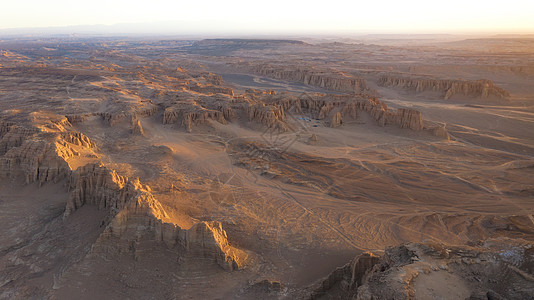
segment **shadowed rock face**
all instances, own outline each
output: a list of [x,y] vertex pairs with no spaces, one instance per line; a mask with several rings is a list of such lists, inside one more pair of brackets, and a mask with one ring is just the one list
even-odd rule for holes
[[386,87],[398,87],[414,91],[418,93],[426,91],[439,92],[445,100],[460,96],[467,97],[484,99],[491,98],[499,100],[509,100],[510,96],[509,92],[495,85],[492,81],[483,79],[483,80],[472,81],[462,80],[443,80],[428,78],[411,78],[388,76],[381,76],[378,81],[378,85]]
[[[136,257],[143,254],[136,249],[131,249],[130,244],[135,241],[139,234],[151,235],[153,241],[171,248],[176,248],[181,255],[199,256],[213,259],[223,268],[229,270],[236,270],[242,267],[246,261],[247,255],[242,251],[228,245],[226,233],[219,222],[201,222],[186,230],[174,224],[165,222],[167,214],[159,202],[152,195],[149,187],[141,184],[138,179],[130,180],[101,165],[85,165],[72,173],[70,187],[70,197],[64,214],[65,218],[84,205],[95,205],[101,210],[109,210],[110,223],[95,245],[96,249],[103,249],[107,252],[118,253],[132,250]],[[140,223],[145,226],[139,227]],[[115,243],[114,239],[120,241]]]

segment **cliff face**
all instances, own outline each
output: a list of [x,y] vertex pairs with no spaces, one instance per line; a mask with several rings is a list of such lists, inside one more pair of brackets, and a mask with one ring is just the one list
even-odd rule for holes
[[163,119],[163,124],[173,124],[177,123],[189,132],[191,132],[194,125],[203,125],[208,123],[208,121],[213,120],[223,124],[227,124],[227,117],[230,118],[233,113],[231,109],[225,109],[222,111],[212,109],[208,109],[196,106],[190,106],[186,107],[180,106],[173,106],[165,109]]
[[2,155],[12,148],[21,146],[24,141],[40,131],[36,128],[32,127],[27,127],[16,125],[12,123],[6,122],[0,122],[0,155]]
[[358,287],[362,285],[368,275],[372,270],[374,266],[380,262],[380,257],[374,255],[370,253],[363,253],[355,258],[349,263],[342,267],[338,268],[329,275],[313,288],[309,296],[310,299],[316,299],[327,296],[331,299],[335,298],[340,299],[347,297],[346,300],[350,298],[349,294],[356,294]]
[[115,125],[118,122],[125,120],[129,120],[133,118],[144,117],[149,117],[155,114],[158,110],[157,106],[150,105],[150,106],[143,108],[136,109],[131,111],[121,112],[110,112],[112,113],[107,112],[95,113],[99,116],[111,126]]
[[509,100],[510,96],[509,92],[495,85],[492,81],[488,80],[466,81],[468,80],[443,80],[428,78],[412,78],[385,76],[381,76],[378,81],[378,85],[386,87],[398,87],[419,92],[429,91],[441,93],[445,100],[459,96],[485,99],[488,98],[494,98],[500,100]]
[[132,118],[131,123],[131,133],[135,135],[144,135],[144,131],[139,120],[134,118]]
[[61,138],[65,141],[72,144],[84,147],[91,148],[96,148],[96,147],[95,143],[91,141],[88,137],[79,132],[74,132],[70,131],[61,134]]
[[[188,256],[208,258],[212,259],[226,270],[234,270],[242,268],[247,258],[244,252],[229,245],[226,233],[219,222],[199,222],[189,229],[183,229],[173,223],[165,222],[168,216],[163,207],[153,196],[149,187],[141,184],[138,179],[130,180],[103,166],[90,164],[80,168],[73,172],[70,184],[70,197],[64,214],[65,218],[70,216],[83,205],[94,205],[109,212],[110,223],[93,247],[95,254],[100,252],[111,253],[133,252],[134,256],[138,258],[145,254],[141,243],[153,242],[176,250],[182,258]],[[144,236],[143,241],[138,240],[138,236]]]
[[0,177],[14,177],[18,175],[24,176],[26,183],[38,182],[42,184],[46,182],[57,182],[67,176],[70,170],[68,164],[64,159],[77,155],[75,151],[58,143],[49,143],[39,140],[25,140],[20,147],[15,147],[9,150],[4,156],[0,158]]
[[138,179],[131,180],[100,164],[87,163],[73,171],[69,164],[70,159],[98,150],[95,143],[86,136],[70,127],[70,122],[60,118],[58,122],[35,123],[17,127],[9,123],[0,123],[0,142],[7,150],[0,158],[0,177],[7,178],[24,177],[27,184],[35,182],[42,184],[64,180],[68,189],[69,197],[65,207],[64,218],[75,218],[74,212],[85,205],[91,205],[108,212],[104,224],[106,228],[93,246],[95,256],[100,251],[117,254],[124,253],[132,253],[137,256],[143,255],[142,247],[137,247],[139,236],[148,236],[147,241],[152,241],[157,247],[165,246],[176,250],[181,259],[192,257],[201,257],[211,259],[227,270],[235,270],[243,267],[247,258],[246,253],[229,245],[226,233],[219,222],[199,222],[188,229],[183,229],[170,222],[163,206],[153,195],[149,187],[140,183]]
[[330,127],[335,127],[339,126],[346,120],[357,120],[359,112],[366,112],[375,119],[380,126],[395,125],[401,128],[407,128],[415,130],[423,130],[423,121],[421,112],[409,109],[399,109],[395,111],[389,110],[386,104],[373,97],[338,95],[328,95],[319,97],[308,97],[299,99],[293,98],[288,98],[281,100],[281,104],[284,109],[299,112],[305,111],[310,112],[318,119],[325,119],[331,115]]
[[189,89],[193,91],[205,94],[218,94],[216,93],[225,94],[230,96],[234,96],[234,94],[233,89],[225,87],[218,86],[210,84],[206,85],[197,84],[189,85]]
[[358,93],[371,92],[367,85],[366,81],[362,78],[358,78],[351,75],[336,71],[324,71],[311,69],[295,68],[294,67],[288,68],[283,66],[263,65],[259,65],[251,68],[253,73],[267,77],[284,80],[300,82],[311,86],[318,87],[334,91],[353,93]]
[[54,115],[48,115],[43,119],[39,113],[30,114],[31,122],[21,125],[0,122],[0,177],[24,177],[26,183],[38,182],[40,184],[47,182],[57,182],[69,176],[71,170],[68,163],[69,159],[90,153],[97,149],[95,144],[86,136],[72,129],[71,125],[65,117]]
[[152,116],[158,112],[158,107],[154,105],[147,105],[146,107],[136,108],[126,108],[126,111],[108,112],[85,113],[77,114],[70,114],[66,116],[66,118],[70,124],[74,124],[81,123],[85,122],[89,117],[97,116],[107,123],[112,126],[122,121],[127,121],[141,117],[148,117]]
[[252,105],[247,108],[247,112],[249,121],[255,122],[263,125],[269,128],[272,128],[283,132],[287,130],[287,128],[284,122],[285,120],[285,114],[284,109],[280,106],[276,105],[266,106],[262,104],[255,104],[257,105]]

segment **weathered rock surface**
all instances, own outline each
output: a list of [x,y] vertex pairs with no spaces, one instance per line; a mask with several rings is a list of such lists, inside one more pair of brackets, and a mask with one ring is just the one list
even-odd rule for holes
[[443,126],[437,126],[432,130],[432,134],[437,137],[442,138],[448,140],[450,140],[450,136],[445,127]]
[[189,89],[193,91],[205,94],[218,94],[216,93],[225,94],[230,96],[234,96],[234,93],[232,89],[227,87],[217,86],[212,84],[204,85],[199,84],[189,85]]
[[43,123],[37,118],[33,124],[15,125],[4,123],[0,140],[0,160],[0,177],[15,177],[20,176],[24,177],[26,183],[38,182],[40,184],[47,182],[56,182],[69,176],[71,170],[68,163],[69,158],[80,156],[79,150],[84,148],[93,150],[97,147],[88,137],[72,129],[70,124],[65,117],[54,116]]
[[131,130],[132,134],[137,135],[144,135],[144,131],[139,120],[134,118],[132,118],[131,125]]
[[353,93],[370,93],[371,91],[367,85],[365,79],[352,76],[352,75],[337,71],[331,70],[319,70],[312,68],[306,68],[291,66],[292,67],[264,64],[261,65],[253,66],[251,70],[256,74],[272,78],[300,82],[312,86],[334,91]]
[[330,127],[334,127],[333,128],[341,126],[343,122],[342,119],[341,113],[339,112],[338,112],[334,114],[330,122]]
[[338,268],[319,283],[314,286],[309,297],[311,299],[318,299],[322,298],[331,299],[348,299],[349,295],[353,294],[357,294],[357,290],[364,282],[365,278],[372,270],[374,266],[380,262],[380,257],[377,256],[370,253],[365,253],[356,257],[349,263],[342,267]]
[[371,96],[337,95],[328,95],[324,96],[310,96],[302,98],[295,98],[289,97],[278,100],[285,110],[293,110],[299,112],[311,112],[317,119],[324,119],[331,115],[331,126],[339,126],[346,119],[357,120],[359,111],[366,112],[376,120],[380,126],[395,125],[401,128],[407,128],[415,130],[419,130],[423,129],[423,120],[421,112],[414,110],[401,108],[396,111],[389,110],[386,104]]
[[463,80],[448,80],[429,78],[412,78],[388,76],[381,76],[378,80],[378,85],[386,87],[398,87],[414,91],[418,93],[426,91],[439,92],[445,100],[459,96],[484,99],[491,98],[501,100],[509,100],[510,96],[508,91],[495,85],[492,81],[484,79],[475,81]]
[[0,122],[0,155],[5,154],[8,150],[12,148],[21,146],[24,141],[35,134],[39,132],[39,129],[32,127],[28,127],[17,125],[13,123],[7,122]]
[[285,119],[285,115],[284,111],[282,107],[277,105],[272,105],[268,106],[260,104],[249,106],[247,110],[249,121],[255,122],[263,125],[269,128],[273,128],[282,131],[286,131],[286,127],[284,123]]
[[101,165],[90,164],[77,169],[72,175],[70,185],[70,196],[64,215],[65,219],[83,205],[94,205],[109,212],[110,223],[93,248],[95,252],[115,253],[132,252],[137,257],[144,254],[142,248],[135,246],[140,235],[148,238],[142,243],[154,242],[175,249],[182,256],[197,256],[212,259],[226,270],[235,270],[243,267],[248,257],[244,252],[229,245],[227,239],[226,233],[219,222],[199,222],[189,229],[183,229],[172,223],[165,222],[167,214],[162,206],[151,193],[149,187],[141,184],[138,179],[130,180]]
[[486,242],[482,247],[474,248],[446,247],[442,245],[412,243],[386,249],[385,253],[381,258],[365,253],[357,257],[350,263],[336,270],[327,277],[309,288],[306,295],[301,295],[302,299],[357,299],[361,300],[378,299],[497,299],[530,299],[534,297],[534,278],[531,274],[534,257],[529,245],[525,244],[494,242]]
[[24,176],[26,183],[30,183],[37,182],[41,184],[49,181],[56,182],[68,176],[70,169],[65,159],[77,155],[77,153],[68,147],[64,146],[59,143],[49,143],[41,140],[34,139],[24,141],[20,147],[15,147],[9,150],[4,156],[0,158],[0,176],[5,177],[9,177]]
[[61,138],[67,142],[76,145],[89,148],[96,148],[96,144],[93,142],[86,136],[79,132],[74,132],[70,131],[61,134]]
[[[173,124],[178,123],[181,127],[185,128],[189,132],[191,132],[194,125],[202,125],[206,124],[211,120],[217,121],[222,124],[226,124],[225,112],[212,109],[203,108],[199,106],[190,105],[188,106],[175,106],[165,109],[164,114],[163,120],[163,124]],[[227,114],[230,115],[231,113]]]
[[[59,123],[50,122],[23,127],[2,122],[0,140],[5,145],[6,153],[0,157],[0,177],[11,178],[22,176],[27,183],[37,182],[41,184],[63,180],[68,181],[69,198],[65,207],[64,218],[68,218],[77,210],[85,205],[92,205],[108,212],[106,229],[93,248],[98,249],[106,248],[117,253],[133,251],[135,255],[141,255],[139,251],[130,248],[140,234],[149,234],[157,244],[163,244],[171,248],[176,248],[182,258],[190,256],[211,259],[225,269],[234,270],[243,267],[247,257],[246,253],[233,247],[228,244],[226,233],[219,222],[199,222],[189,229],[183,229],[172,223],[167,222],[168,216],[161,204],[154,198],[149,187],[140,183],[138,179],[131,180],[100,164],[86,164],[72,172],[68,160],[81,154],[78,150],[89,149],[96,150],[96,145],[86,136],[72,129],[66,118],[59,118]],[[120,243],[110,242],[110,237],[114,237]]]

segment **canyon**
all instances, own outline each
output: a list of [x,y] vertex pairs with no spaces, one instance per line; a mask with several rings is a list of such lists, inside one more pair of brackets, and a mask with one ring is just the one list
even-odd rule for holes
[[456,43],[417,46],[359,41],[238,39],[168,40],[75,37],[34,40],[1,39],[0,43],[0,257],[0,299],[462,299],[528,299],[534,297],[534,216],[534,134],[534,89],[530,72],[534,57],[505,38],[506,51],[485,55],[472,48],[457,56]]

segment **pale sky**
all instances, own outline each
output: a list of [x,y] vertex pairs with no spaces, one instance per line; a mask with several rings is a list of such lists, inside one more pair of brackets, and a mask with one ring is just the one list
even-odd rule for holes
[[65,0],[2,0],[0,7],[0,28],[42,27],[103,24],[110,25],[121,23],[142,23],[146,25],[131,27],[146,31],[163,31],[177,33],[259,33],[268,34],[291,33],[454,33],[462,32],[511,33],[534,33],[534,0],[528,0],[449,0],[445,1],[419,0],[381,0],[351,1],[329,0],[316,1],[264,0],[235,0],[231,1],[213,0],[170,1],[166,0],[97,0],[87,1]]

